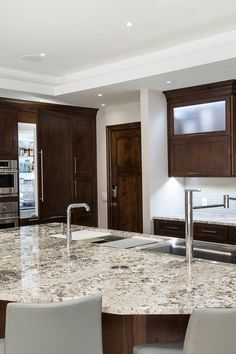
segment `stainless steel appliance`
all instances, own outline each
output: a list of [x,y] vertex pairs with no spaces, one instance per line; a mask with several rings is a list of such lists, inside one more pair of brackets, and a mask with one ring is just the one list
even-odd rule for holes
[[16,201],[10,201],[4,202],[0,201],[0,229],[3,229],[13,227],[17,227],[18,225],[18,202]]
[[0,197],[11,196],[17,196],[18,194],[18,181],[17,160],[0,160]]

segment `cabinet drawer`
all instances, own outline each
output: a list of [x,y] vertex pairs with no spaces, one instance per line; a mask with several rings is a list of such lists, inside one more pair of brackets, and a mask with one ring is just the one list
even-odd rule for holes
[[162,220],[154,219],[154,234],[158,235],[175,237],[184,238],[185,234],[185,223],[180,221],[176,221]]
[[228,226],[220,225],[212,225],[208,224],[196,223],[194,226],[194,238],[198,240],[208,241],[213,242],[218,242],[227,243],[229,240],[229,230]]
[[229,243],[232,244],[236,244],[236,227],[229,227]]

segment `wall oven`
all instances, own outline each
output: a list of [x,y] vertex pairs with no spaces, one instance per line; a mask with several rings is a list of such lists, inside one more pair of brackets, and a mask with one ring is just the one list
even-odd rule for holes
[[13,201],[1,202],[0,200],[0,229],[3,229],[13,227],[17,227],[18,225],[18,203],[17,201]]
[[0,160],[0,197],[7,196],[17,196],[18,194],[18,177],[17,164],[17,160]]

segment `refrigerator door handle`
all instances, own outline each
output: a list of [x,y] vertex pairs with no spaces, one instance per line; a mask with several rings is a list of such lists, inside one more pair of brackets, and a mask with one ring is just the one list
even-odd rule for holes
[[43,166],[44,168],[43,163],[43,151],[44,150],[40,149],[39,154],[40,154],[41,170],[41,195],[40,199],[43,203],[44,201],[44,171]]

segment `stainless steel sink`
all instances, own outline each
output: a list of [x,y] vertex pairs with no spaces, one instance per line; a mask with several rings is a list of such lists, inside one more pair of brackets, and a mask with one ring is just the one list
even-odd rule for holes
[[103,237],[105,238],[101,237],[99,239],[92,241],[89,242],[97,244],[102,244],[114,241],[122,240],[125,238],[121,236],[112,235],[108,235],[110,236]]
[[[229,263],[236,264],[236,246],[232,245],[223,244],[207,242],[199,241],[194,241],[194,253],[193,251],[194,258],[203,259],[214,261],[224,262]],[[149,252],[160,253],[165,253],[180,256],[185,256],[185,240],[173,238],[173,240],[168,241],[158,246],[148,248],[145,250]]]

